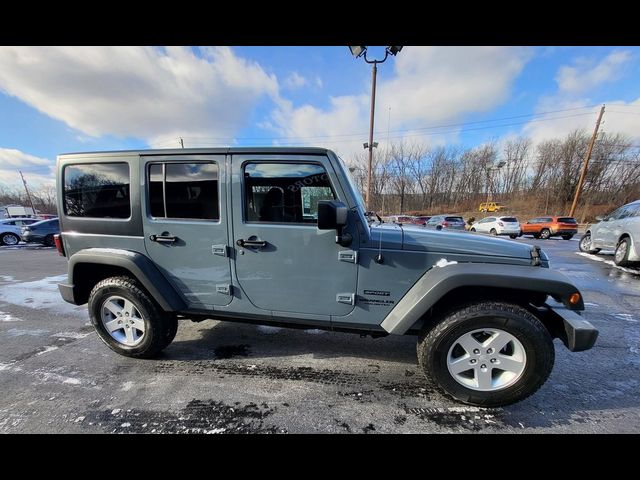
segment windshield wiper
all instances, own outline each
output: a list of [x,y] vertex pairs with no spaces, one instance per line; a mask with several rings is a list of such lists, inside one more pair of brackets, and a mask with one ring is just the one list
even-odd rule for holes
[[370,218],[375,216],[380,223],[384,223],[384,222],[381,217],[376,213],[378,212],[371,211],[367,211],[369,212],[365,212],[365,215]]

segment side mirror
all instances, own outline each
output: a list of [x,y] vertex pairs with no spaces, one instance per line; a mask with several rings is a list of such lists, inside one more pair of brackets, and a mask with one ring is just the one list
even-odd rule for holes
[[606,219],[602,216],[597,216],[595,217],[596,221],[603,221]]
[[319,230],[336,230],[336,243],[346,247],[350,245],[352,241],[352,236],[348,233],[344,234],[342,233],[343,227],[347,225],[348,209],[344,203],[335,200],[331,201],[324,200],[318,202],[318,223],[317,225]]

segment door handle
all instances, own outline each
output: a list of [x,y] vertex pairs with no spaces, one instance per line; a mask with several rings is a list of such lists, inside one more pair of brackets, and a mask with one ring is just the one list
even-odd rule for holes
[[174,243],[179,238],[168,234],[168,232],[164,232],[160,235],[153,234],[148,237],[152,241],[160,243]]
[[251,240],[237,239],[236,243],[239,247],[248,248],[246,247],[253,248],[263,248],[267,246],[267,241]]

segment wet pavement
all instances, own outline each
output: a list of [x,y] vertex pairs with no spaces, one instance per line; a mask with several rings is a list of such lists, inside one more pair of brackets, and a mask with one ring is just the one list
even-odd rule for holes
[[518,239],[514,241],[541,245],[551,258],[552,266],[572,279],[583,292],[587,308],[584,316],[601,331],[596,346],[588,352],[570,353],[556,340],[556,364],[549,381],[535,394],[521,403],[500,409],[484,409],[465,406],[443,398],[424,379],[416,363],[414,337],[363,338],[352,334],[287,329],[208,320],[201,323],[181,322],[175,341],[155,360],[136,360],[119,356],[103,345],[88,323],[87,309],[62,302],[55,284],[66,277],[66,260],[49,247],[0,247],[0,432],[274,433],[327,432],[336,433],[547,432],[640,432],[640,270],[615,268],[610,255],[579,255],[577,241]]

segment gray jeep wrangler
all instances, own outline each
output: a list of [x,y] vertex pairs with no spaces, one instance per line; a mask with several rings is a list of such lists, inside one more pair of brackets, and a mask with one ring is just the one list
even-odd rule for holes
[[550,269],[548,257],[539,248],[471,233],[441,231],[383,223],[365,212],[364,204],[343,162],[331,151],[318,148],[228,148],[133,151],[66,154],[57,158],[57,180],[61,233],[55,244],[68,259],[68,281],[58,287],[65,301],[78,305],[87,303],[91,320],[102,341],[118,354],[140,358],[153,357],[170,344],[176,334],[179,319],[203,320],[209,318],[269,325],[351,332],[376,336],[417,334],[417,358],[428,380],[457,401],[480,406],[501,406],[520,400],[535,392],[547,379],[554,364],[554,338],[559,338],[572,352],[592,348],[598,332],[577,313],[585,308],[580,292],[566,277]]

